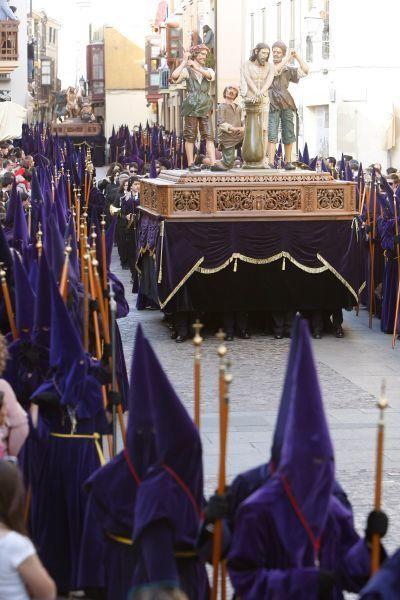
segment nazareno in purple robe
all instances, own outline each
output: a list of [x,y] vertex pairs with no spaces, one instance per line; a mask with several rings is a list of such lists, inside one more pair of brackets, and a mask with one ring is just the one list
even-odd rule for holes
[[279,465],[273,476],[241,505],[236,516],[233,540],[228,562],[230,576],[234,587],[241,600],[276,600],[318,600],[319,570],[335,571],[337,584],[331,594],[331,599],[342,599],[342,590],[359,591],[368,577],[370,560],[367,544],[355,533],[351,514],[332,494],[334,479],[333,450],[325,417],[311,347],[310,336],[306,322],[302,321],[291,383],[292,395]]
[[[107,597],[111,600],[126,600],[132,585],[132,577],[135,564],[132,537],[137,489],[149,466],[155,462],[156,458],[154,432],[149,401],[143,392],[146,388],[144,381],[146,373],[143,361],[143,332],[139,323],[137,330],[134,354],[132,359],[130,392],[128,399],[129,413],[126,452],[122,451],[107,464],[93,473],[86,483],[85,488],[88,493],[84,530],[81,548],[79,584],[84,588],[107,588]],[[95,530],[96,536],[92,537]]]
[[[96,368],[84,350],[76,328],[59,293],[55,280],[51,276],[50,283],[52,303],[50,353],[51,375],[32,396],[32,402],[39,404],[41,431],[41,438],[46,445],[41,452],[40,471],[32,482],[32,520],[34,524],[33,539],[43,563],[57,584],[59,593],[77,589],[78,579],[78,563],[86,501],[82,489],[85,480],[100,466],[100,459],[92,434],[104,432],[105,426],[101,387],[96,377]],[[70,434],[75,423],[77,437],[71,438]]]
[[151,402],[157,447],[160,460],[148,472],[137,492],[133,538],[137,559],[133,579],[134,589],[145,585],[166,582],[181,588],[191,600],[209,600],[209,586],[204,562],[196,555],[195,544],[200,522],[203,497],[202,451],[200,438],[196,427],[174,391],[149,343],[145,340],[144,348],[147,377],[147,396]]

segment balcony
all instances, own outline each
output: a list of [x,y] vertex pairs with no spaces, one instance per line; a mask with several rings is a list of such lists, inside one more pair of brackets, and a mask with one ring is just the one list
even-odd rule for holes
[[19,21],[10,21],[4,20],[0,22],[0,74],[10,74],[19,66],[18,59],[18,37]]

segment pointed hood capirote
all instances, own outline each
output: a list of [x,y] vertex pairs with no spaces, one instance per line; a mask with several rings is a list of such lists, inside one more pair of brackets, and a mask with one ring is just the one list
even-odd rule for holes
[[34,316],[33,340],[35,344],[49,348],[50,344],[50,334],[52,307],[51,294],[51,275],[45,252],[43,248],[39,263],[39,268],[36,291],[36,295],[37,301],[35,305]]
[[174,471],[191,492],[198,507],[201,507],[203,494],[202,453],[200,436],[194,423],[173,388],[148,340],[144,337],[143,344],[145,365],[147,374],[146,393],[151,404],[158,456],[160,461],[170,469]]
[[308,165],[309,165],[310,162],[309,153],[307,141],[304,146],[304,148],[302,156],[302,162]]
[[280,538],[287,548],[288,554],[293,557],[295,564],[303,564],[303,558],[310,543],[307,533],[295,510],[294,505],[299,509],[315,539],[319,539],[323,532],[326,520],[334,482],[334,453],[324,409],[312,349],[308,323],[301,319],[296,353],[291,380],[291,396],[288,417],[283,440],[280,463],[276,475],[281,481],[287,496],[287,500],[292,506],[290,517],[285,519],[279,514],[282,503],[272,508],[277,520],[277,527],[280,531]]
[[270,469],[273,473],[278,467],[280,462],[283,440],[288,417],[289,409],[292,397],[292,382],[293,370],[297,355],[298,343],[301,319],[298,313],[293,320],[291,335],[291,341],[284,382],[278,413],[276,421],[271,450]]
[[16,325],[19,337],[22,338],[30,338],[33,328],[34,318],[35,296],[25,269],[22,263],[20,255],[16,250],[13,250],[13,274],[15,290],[16,320]]
[[127,427],[127,433],[126,448],[131,462],[134,467],[139,479],[143,478],[147,470],[156,460],[156,446],[152,412],[150,399],[147,393],[147,376],[144,345],[145,339],[141,325],[139,324],[136,332],[135,345],[132,360],[128,398],[128,405],[129,415]]
[[5,221],[4,223],[6,227],[11,228],[13,225],[15,213],[17,205],[18,198],[19,196],[17,188],[16,179],[14,178],[7,206]]

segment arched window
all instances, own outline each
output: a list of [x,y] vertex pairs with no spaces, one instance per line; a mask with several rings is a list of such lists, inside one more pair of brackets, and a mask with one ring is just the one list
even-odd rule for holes
[[306,61],[309,62],[313,62],[313,44],[312,39],[310,35],[307,35],[306,40]]

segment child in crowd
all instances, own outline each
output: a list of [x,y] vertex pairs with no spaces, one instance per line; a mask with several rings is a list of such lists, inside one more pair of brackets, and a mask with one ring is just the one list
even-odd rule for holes
[[31,598],[39,600],[54,600],[56,596],[56,588],[54,583],[40,561],[31,540],[25,535],[24,514],[25,497],[21,475],[17,466],[6,460],[0,460],[0,599],[27,600]]

